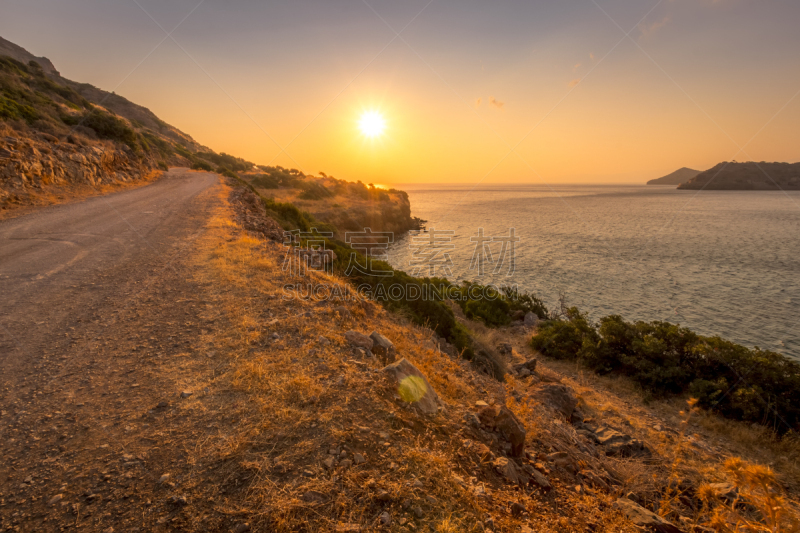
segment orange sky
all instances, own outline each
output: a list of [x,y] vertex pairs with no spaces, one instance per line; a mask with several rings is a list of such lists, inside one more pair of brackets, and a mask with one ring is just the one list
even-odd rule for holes
[[[48,56],[65,77],[113,90],[142,105],[210,147],[263,164],[276,164],[374,183],[448,182],[510,183],[643,182],[685,166],[704,170],[725,159],[799,161],[800,97],[792,99],[800,88],[800,38],[795,26],[800,17],[798,2],[734,0],[603,0],[566,0],[546,6],[518,0],[491,4],[469,1],[294,2],[272,7],[253,0],[231,4],[213,0],[186,0],[107,3],[79,0],[68,4],[54,0],[6,0],[0,7],[0,35],[39,55]],[[364,110],[380,110],[387,123],[385,135],[370,141],[360,133],[357,120]]]

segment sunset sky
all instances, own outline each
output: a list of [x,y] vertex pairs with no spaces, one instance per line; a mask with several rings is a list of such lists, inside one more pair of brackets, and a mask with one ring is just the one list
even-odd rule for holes
[[[1,0],[0,35],[35,54],[49,57],[65,77],[114,91],[147,108],[207,146],[263,164],[275,164],[375,183],[497,183],[642,182],[685,166],[704,170],[723,160],[800,161],[800,3],[795,0],[585,0],[480,2],[469,0],[220,1],[216,0]],[[379,112],[386,123],[382,134],[367,139],[358,127],[363,111]]]

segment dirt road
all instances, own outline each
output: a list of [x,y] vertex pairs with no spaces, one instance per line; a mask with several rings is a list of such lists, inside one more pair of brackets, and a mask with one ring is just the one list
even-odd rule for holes
[[177,507],[183,505],[179,495],[170,496],[171,481],[157,482],[165,472],[174,476],[185,456],[180,449],[162,449],[175,435],[174,408],[186,383],[181,381],[181,369],[207,370],[215,365],[212,358],[197,359],[192,343],[204,328],[213,328],[213,318],[207,319],[209,305],[202,298],[205,288],[192,281],[190,265],[185,261],[223,195],[218,175],[173,169],[163,179],[144,187],[80,202],[47,208],[19,218],[0,222],[0,515],[0,531],[56,531],[70,528],[93,531],[125,530],[125,524],[141,523],[151,505],[148,495],[158,485]]

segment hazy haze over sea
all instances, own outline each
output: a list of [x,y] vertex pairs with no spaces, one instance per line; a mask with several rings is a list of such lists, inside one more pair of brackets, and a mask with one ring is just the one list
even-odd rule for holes
[[[664,320],[690,327],[701,334],[718,335],[750,347],[757,346],[800,358],[800,192],[759,192],[679,191],[671,187],[571,185],[548,186],[481,186],[470,192],[471,186],[402,185],[397,187],[409,193],[413,215],[428,221],[427,228],[456,231],[452,241],[452,281],[465,279],[496,284],[513,284],[536,293],[552,306],[563,291],[569,304],[588,312],[593,320],[617,313],[629,320]],[[516,248],[516,271],[508,278],[506,269],[494,276],[490,267],[482,278],[468,268],[476,245],[469,241],[483,226],[485,235],[503,235],[513,226],[521,239]],[[391,265],[410,272],[412,236],[405,236],[388,250]],[[501,246],[494,244],[495,260]]]

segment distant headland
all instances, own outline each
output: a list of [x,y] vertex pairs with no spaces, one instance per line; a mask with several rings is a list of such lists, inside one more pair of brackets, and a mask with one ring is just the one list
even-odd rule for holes
[[734,162],[722,162],[710,169],[700,173],[693,178],[679,184],[677,189],[697,190],[701,189],[708,190],[800,190],[800,163]]
[[648,181],[646,185],[679,185],[692,179],[702,172],[702,171],[692,169],[685,167],[682,168],[662,177]]

